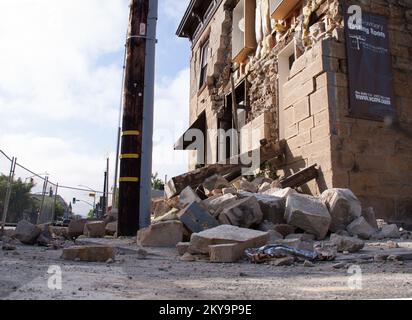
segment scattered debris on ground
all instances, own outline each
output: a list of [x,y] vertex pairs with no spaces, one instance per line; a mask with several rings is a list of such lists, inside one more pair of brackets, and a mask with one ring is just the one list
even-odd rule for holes
[[[349,189],[331,189],[316,197],[299,193],[288,185],[294,186],[315,176],[313,169],[305,171],[303,176],[296,176],[285,184],[285,188],[279,188],[281,182],[262,177],[252,180],[241,177],[230,183],[220,172],[233,172],[233,167],[227,166],[225,170],[216,168],[208,173],[192,174],[173,179],[174,190],[167,199],[155,198],[152,203],[152,226],[139,231],[134,242],[144,254],[137,253],[138,259],[146,259],[148,254],[143,247],[175,247],[180,261],[185,262],[208,261],[212,263],[233,263],[244,261],[255,263],[267,263],[274,266],[292,266],[298,264],[307,268],[314,267],[320,261],[337,261],[336,268],[340,268],[349,259],[369,259],[373,261],[399,261],[412,258],[412,252],[402,248],[400,241],[412,239],[412,234],[394,224],[389,224],[376,218],[373,208],[363,208],[358,198]],[[62,259],[71,261],[100,262],[116,262],[116,251],[113,246],[78,244],[83,239],[117,239],[117,212],[112,212],[103,221],[73,220],[67,228],[50,225],[34,225],[26,221],[20,221],[14,233],[2,236],[2,248],[4,252],[17,250],[16,241],[26,245],[35,245],[53,250],[63,249]],[[380,255],[366,248],[369,240],[383,241]],[[191,180],[191,184],[185,186],[183,182]]]

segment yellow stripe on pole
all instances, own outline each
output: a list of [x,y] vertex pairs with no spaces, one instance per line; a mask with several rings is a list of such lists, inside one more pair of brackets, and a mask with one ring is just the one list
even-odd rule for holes
[[121,156],[120,154],[120,159],[138,159],[140,158],[140,154],[122,154]]
[[139,178],[131,177],[122,177],[124,178],[121,178],[118,180],[122,183],[129,183],[127,182],[136,183],[140,181],[140,179]]
[[141,132],[140,134],[140,131],[134,130],[129,130],[131,131],[126,131],[122,132],[122,136],[140,136]]

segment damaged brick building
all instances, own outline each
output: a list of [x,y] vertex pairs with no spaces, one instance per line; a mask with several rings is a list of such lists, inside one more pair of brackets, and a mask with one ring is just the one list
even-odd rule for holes
[[[221,129],[241,128],[239,153],[244,153],[260,147],[262,141],[285,141],[285,156],[274,163],[278,176],[288,176],[317,163],[320,173],[319,178],[302,187],[302,191],[316,195],[329,188],[350,188],[361,200],[364,206],[373,206],[378,217],[404,225],[412,225],[412,141],[410,131],[412,120],[412,1],[380,0],[349,1],[339,0],[191,0],[177,32],[178,36],[188,38],[192,43],[190,97],[190,128],[200,130],[206,134],[204,155],[190,147],[191,140],[184,135],[174,147],[179,150],[190,150],[190,171],[202,163],[200,159],[205,158],[207,164],[215,164],[223,157],[229,157],[229,151],[218,146],[222,143],[211,131]],[[347,24],[353,5],[360,6],[362,15],[361,28]]]

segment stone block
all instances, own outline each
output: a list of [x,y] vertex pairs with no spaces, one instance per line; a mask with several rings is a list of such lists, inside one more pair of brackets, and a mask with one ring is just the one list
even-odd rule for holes
[[234,243],[236,244],[231,244],[213,245],[209,246],[210,262],[215,263],[233,263],[237,262],[242,258],[244,254],[244,250],[242,244]]
[[77,246],[63,249],[62,259],[72,261],[97,262],[106,262],[111,259],[111,260],[115,260],[115,248],[108,246]]
[[183,226],[181,222],[177,221],[170,221],[154,224],[147,228],[138,231],[137,240],[138,244],[144,247],[174,247],[183,240]]
[[310,234],[315,235],[320,240],[324,239],[328,232],[331,222],[331,217],[325,204],[319,199],[310,196],[298,194],[292,194],[287,198],[285,217],[287,223],[303,230]]
[[399,229],[399,227],[395,224],[391,224],[393,225],[384,225],[379,233],[380,236],[385,239],[399,239],[401,236]]
[[347,226],[362,215],[362,207],[360,202],[350,189],[330,189],[325,191],[322,195],[322,199],[326,204],[329,210],[332,220],[330,228],[331,232],[336,232],[340,230],[345,230]]
[[41,233],[42,232],[41,228],[25,220],[21,220],[17,225],[15,232],[15,238],[17,239],[24,244],[31,245],[35,244],[37,239]]
[[223,210],[230,205],[237,201],[237,197],[235,195],[231,194],[226,194],[222,196],[215,196],[202,201],[201,205],[214,217],[218,217]]
[[246,249],[249,248],[258,248],[264,246],[267,242],[269,236],[267,232],[264,232],[241,228],[229,225],[221,225],[221,226],[201,232],[196,234],[192,234],[189,248],[190,252],[202,254],[209,254],[209,246],[214,245],[227,244],[231,244],[235,243],[242,244],[242,248]]
[[188,252],[190,246],[190,242],[179,242],[176,246],[177,251],[180,256],[182,256],[186,253]]
[[196,202],[194,202],[181,211],[178,216],[180,220],[190,232],[196,233],[212,228],[217,227],[219,224],[217,220],[199,204]]
[[236,201],[225,208],[223,210],[219,216],[219,222],[222,224],[228,224],[239,227],[244,228],[250,228],[251,226],[258,225],[262,222],[263,218],[263,214],[259,204],[256,197],[249,197]]
[[181,207],[185,207],[188,205],[189,205],[194,202],[201,202],[201,200],[194,190],[189,186],[188,186],[181,192],[179,196],[179,200]]
[[367,208],[362,211],[362,215],[365,219],[376,231],[378,230],[378,226],[376,217],[375,213],[374,208],[370,207],[368,208]]
[[206,193],[206,194],[210,194],[213,190],[226,188],[227,187],[230,185],[228,181],[226,179],[219,175],[213,175],[205,180],[203,183],[203,187]]
[[106,235],[111,236],[115,236],[117,234],[118,222],[116,221],[114,222],[108,223],[105,228],[105,231]]
[[83,219],[79,220],[72,220],[69,225],[68,228],[68,237],[71,239],[80,237],[84,232],[84,228],[87,222],[88,222],[86,219]]
[[246,198],[254,197],[257,201],[259,205],[262,212],[263,216],[262,220],[265,220],[276,224],[285,223],[284,217],[285,207],[286,202],[284,198],[274,196],[266,194],[267,193],[261,194],[255,194],[244,192],[240,192],[239,197],[243,199]]
[[83,231],[84,236],[91,238],[101,238],[105,236],[106,234],[106,224],[102,221],[96,221],[94,222],[90,222],[86,223],[84,229],[84,233]]
[[353,236],[357,236],[362,239],[367,240],[371,238],[376,232],[376,231],[372,226],[368,224],[364,217],[360,217],[354,221],[347,227],[347,231]]
[[356,253],[363,249],[365,245],[364,241],[361,240],[357,238],[341,236],[336,234],[332,234],[330,239],[331,243],[337,247],[338,252],[343,252]]

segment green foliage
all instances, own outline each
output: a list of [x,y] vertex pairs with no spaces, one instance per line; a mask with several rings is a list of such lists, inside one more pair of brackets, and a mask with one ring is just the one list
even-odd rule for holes
[[61,203],[56,203],[55,207],[55,211],[56,219],[58,220],[64,216],[65,210]]
[[87,219],[94,219],[95,217],[95,213],[93,209],[91,210],[90,210],[87,216]]
[[[13,181],[12,186],[11,196],[9,206],[7,222],[17,222],[23,218],[23,212],[29,208],[33,207],[34,203],[30,195],[30,193],[34,185],[31,183],[25,183],[20,179]],[[2,212],[4,207],[4,202],[8,184],[8,177],[4,175],[0,175],[0,207]]]
[[154,190],[164,190],[165,188],[164,182],[160,179],[158,177],[158,173],[154,174],[152,174],[152,179],[151,183],[153,191]]

